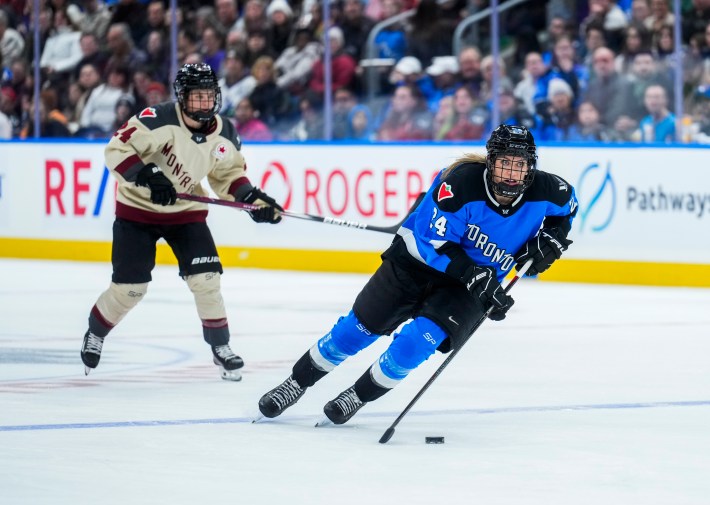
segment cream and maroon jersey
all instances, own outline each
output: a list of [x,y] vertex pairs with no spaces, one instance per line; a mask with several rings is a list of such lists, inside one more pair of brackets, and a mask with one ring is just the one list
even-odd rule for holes
[[153,204],[150,200],[150,189],[135,185],[137,175],[144,166],[150,163],[157,165],[174,185],[178,193],[184,192],[207,196],[200,182],[206,177],[211,188],[222,199],[234,200],[235,190],[245,184],[251,186],[246,176],[246,164],[241,152],[241,141],[233,125],[218,115],[206,133],[194,133],[184,124],[178,103],[166,103],[146,108],[128,120],[114,135],[105,149],[106,164],[118,181],[116,212],[117,217],[139,222],[155,224],[174,224],[205,221],[207,214],[207,204],[178,199],[175,205],[164,206]]

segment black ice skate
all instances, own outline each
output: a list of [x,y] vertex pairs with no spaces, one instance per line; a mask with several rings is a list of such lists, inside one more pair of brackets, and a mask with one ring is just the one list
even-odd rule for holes
[[324,412],[327,418],[334,424],[340,425],[345,423],[349,420],[368,402],[361,401],[353,386],[341,393],[334,399],[328,402],[324,407]]
[[239,381],[242,379],[240,370],[244,365],[242,358],[234,354],[229,345],[212,346],[213,360],[214,364],[220,367],[222,380]]
[[283,411],[297,402],[305,392],[307,388],[300,386],[291,375],[285,381],[275,388],[263,395],[259,401],[259,409],[263,416],[270,418],[274,418],[280,415]]
[[100,360],[104,338],[95,335],[88,330],[84,336],[83,343],[80,354],[85,367],[85,375],[88,375],[91,370],[97,367]]

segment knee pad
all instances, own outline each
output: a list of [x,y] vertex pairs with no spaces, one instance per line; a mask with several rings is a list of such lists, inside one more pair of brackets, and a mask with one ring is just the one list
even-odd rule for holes
[[403,327],[400,333],[396,335],[392,343],[373,366],[372,372],[373,378],[376,382],[384,387],[393,387],[433,354],[440,343],[448,336],[442,328],[428,318],[418,317]]
[[95,308],[99,313],[91,316],[101,316],[97,318],[104,325],[107,323],[112,327],[118,324],[129,311],[137,305],[147,292],[148,283],[132,284],[118,284],[112,282],[107,290],[102,293],[96,303]]
[[198,315],[203,321],[208,320],[217,320],[226,319],[226,312],[221,292],[220,274],[217,272],[209,272],[186,276],[184,278],[195,299]]
[[341,317],[329,333],[323,337],[311,348],[310,353],[314,363],[324,371],[330,371],[338,365],[348,357],[353,355],[373,343],[380,336],[369,331],[357,318],[352,310],[347,316]]

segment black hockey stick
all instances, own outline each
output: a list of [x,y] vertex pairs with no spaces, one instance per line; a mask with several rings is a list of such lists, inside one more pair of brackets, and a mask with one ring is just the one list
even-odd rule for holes
[[[395,234],[406,218],[421,201],[426,193],[420,193],[420,194],[404,218],[400,222],[395,225],[385,227],[372,225],[352,220],[346,220],[335,217],[327,216],[320,216],[309,214],[301,213],[285,210],[281,212],[284,216],[339,226],[373,231],[391,234]],[[231,207],[246,211],[255,210],[260,207],[252,204],[183,193],[178,193],[177,197],[181,199]]]
[[[480,318],[476,323],[472,331],[456,349],[454,349],[444,362],[439,367],[390,426],[383,434],[379,440],[379,443],[384,444],[388,442],[394,434],[395,428],[436,379],[443,371],[488,317],[493,309],[492,305]],[[516,274],[507,284],[504,289],[507,294],[510,290],[532,265],[532,259],[529,259]]]

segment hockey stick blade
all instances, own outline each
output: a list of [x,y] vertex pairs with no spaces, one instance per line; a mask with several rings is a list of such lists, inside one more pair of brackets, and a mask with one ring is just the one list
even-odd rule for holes
[[[372,225],[352,220],[346,220],[330,216],[320,216],[284,210],[281,214],[288,217],[344,227],[360,229],[390,234],[395,234],[408,215],[414,210],[424,197],[425,193],[421,193],[403,219],[395,225],[385,227]],[[184,193],[178,193],[177,197],[184,200],[231,207],[246,211],[257,210],[259,206],[251,204]]]
[[[467,342],[489,316],[493,309],[492,305],[478,320],[470,333],[461,343],[457,348],[452,351],[446,359],[439,367],[390,426],[383,434],[378,443],[385,444],[394,436],[395,428],[436,379],[450,363]],[[522,276],[523,277],[532,264],[532,259],[529,259],[518,271],[512,279],[507,284],[504,289],[507,294]]]

